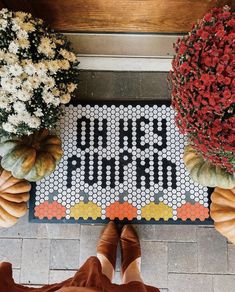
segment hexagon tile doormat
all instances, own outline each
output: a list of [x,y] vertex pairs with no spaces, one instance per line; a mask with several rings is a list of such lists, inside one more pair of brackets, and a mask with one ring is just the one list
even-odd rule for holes
[[138,223],[171,223],[208,224],[213,223],[209,217],[209,195],[211,190],[196,183],[189,177],[183,162],[183,153],[186,142],[185,137],[179,133],[174,120],[174,111],[171,107],[169,102],[162,102],[94,103],[90,102],[86,104],[71,105],[64,107],[64,115],[61,119],[57,130],[63,142],[64,156],[52,175],[33,185],[30,204],[30,221],[36,222],[81,223],[87,223],[106,222],[110,220]]

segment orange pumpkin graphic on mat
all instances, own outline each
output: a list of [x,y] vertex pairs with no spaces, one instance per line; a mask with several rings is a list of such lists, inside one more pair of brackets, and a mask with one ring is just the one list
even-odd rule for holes
[[133,220],[132,219],[137,217],[137,209],[132,205],[126,202],[122,203],[118,202],[116,202],[110,205],[111,206],[106,207],[106,217],[112,219],[110,220],[114,220],[116,218],[122,220],[126,218],[129,220]]
[[209,217],[209,212],[208,208],[207,208],[202,205],[198,203],[192,204],[188,202],[187,203],[177,209],[177,217],[183,219],[181,220],[185,221],[188,219],[194,220],[199,219],[202,221]]
[[35,207],[35,211],[34,215],[40,219],[47,218],[47,219],[51,219],[54,217],[59,220],[60,219],[66,216],[66,208],[56,201],[54,201],[51,203],[48,201],[46,201]]

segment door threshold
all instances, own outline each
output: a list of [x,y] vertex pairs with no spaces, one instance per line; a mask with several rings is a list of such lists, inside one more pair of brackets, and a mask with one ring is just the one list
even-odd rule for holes
[[78,59],[80,63],[78,67],[82,70],[86,70],[109,71],[132,71],[163,72],[167,72],[171,69],[171,65],[172,59],[160,58],[138,57],[111,57],[105,56],[107,57],[93,56],[82,56],[78,55]]

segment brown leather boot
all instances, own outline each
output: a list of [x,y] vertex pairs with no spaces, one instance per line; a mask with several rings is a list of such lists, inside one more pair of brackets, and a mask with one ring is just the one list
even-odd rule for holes
[[100,237],[100,239],[97,245],[97,253],[104,255],[109,261],[112,265],[115,271],[116,260],[116,256],[117,248],[119,240],[119,233],[116,224],[112,221],[110,221],[105,228],[102,233]]
[[141,249],[139,239],[134,229],[131,225],[125,225],[122,230],[120,238],[121,251],[122,259],[122,275],[130,264],[135,260],[140,257],[141,257]]

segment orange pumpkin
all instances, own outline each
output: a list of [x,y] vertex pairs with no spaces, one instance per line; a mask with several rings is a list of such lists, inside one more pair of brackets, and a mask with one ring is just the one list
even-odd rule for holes
[[0,223],[0,227],[9,227],[15,224],[21,216],[22,217],[27,211],[27,203],[30,197],[29,192],[31,188],[30,183],[25,180],[18,179],[12,176],[11,172],[0,169]]
[[216,230],[229,239],[231,242],[235,244],[235,189],[228,190],[226,189],[222,189],[217,187],[212,194],[211,199],[212,202],[210,208],[210,214],[214,222]]

